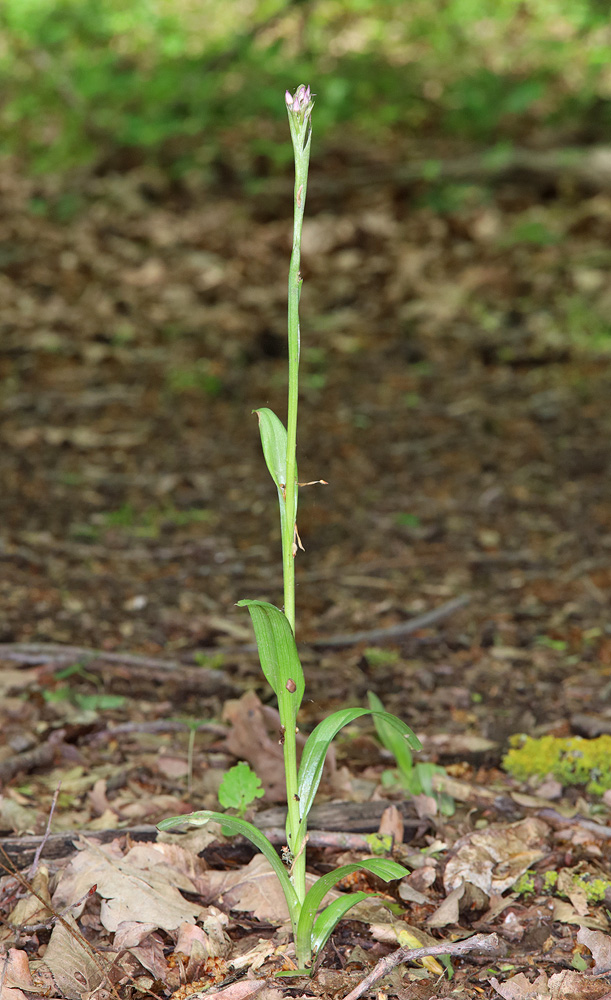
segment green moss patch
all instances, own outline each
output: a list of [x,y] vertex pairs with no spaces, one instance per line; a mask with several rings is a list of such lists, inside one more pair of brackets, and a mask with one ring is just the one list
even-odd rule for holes
[[611,735],[603,735],[591,740],[579,737],[561,738],[547,735],[539,738],[518,735],[511,738],[512,746],[503,759],[503,768],[518,780],[526,780],[533,777],[543,778],[550,774],[564,786],[584,785],[587,791],[601,796],[611,786]]

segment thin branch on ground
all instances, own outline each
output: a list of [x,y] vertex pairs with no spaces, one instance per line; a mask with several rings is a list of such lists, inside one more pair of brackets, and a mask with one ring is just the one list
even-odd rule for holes
[[61,785],[61,781],[56,787],[51,804],[46,828],[39,845],[35,853],[29,874],[30,880],[34,876],[37,870],[44,847],[51,833],[51,824],[57,803]]
[[[5,659],[33,665],[51,662],[61,663],[82,662],[89,669],[95,669],[95,662],[117,664],[137,670],[160,670],[169,674],[179,671],[192,670],[200,680],[210,683],[211,692],[225,685],[234,686],[222,671],[203,667],[193,668],[179,661],[140,655],[105,651],[48,643],[0,643],[0,660]],[[403,637],[441,621],[467,605],[470,599],[466,594],[446,602],[438,607],[392,626],[324,637],[302,642],[302,645],[317,648],[355,645],[361,642],[383,642]],[[218,646],[198,648],[197,653],[234,655],[257,652],[255,643],[229,647]]]
[[463,595],[446,602],[438,607],[393,626],[324,638],[314,640],[309,644],[315,647],[335,647],[353,645],[364,641],[371,642],[383,642],[402,637],[434,624],[451,615],[468,604],[469,596]]
[[51,733],[48,740],[30,750],[11,756],[0,763],[0,783],[8,782],[19,773],[27,773],[35,768],[46,766],[54,762],[63,742],[66,730],[60,729]]
[[471,937],[455,943],[448,943],[414,949],[407,947],[402,947],[379,961],[366,978],[346,996],[343,1000],[357,1000],[374,985],[397,965],[422,959],[429,956],[450,955],[454,956],[465,954],[471,951],[490,953],[496,952],[500,946],[500,940],[497,934],[476,934]]

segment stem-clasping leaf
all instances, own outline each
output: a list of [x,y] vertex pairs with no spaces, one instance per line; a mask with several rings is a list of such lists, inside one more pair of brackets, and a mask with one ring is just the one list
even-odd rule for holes
[[[273,411],[265,406],[254,411],[257,415],[259,423],[259,429],[264,457],[271,476],[279,491],[283,496],[286,485],[287,433],[285,426]],[[295,467],[295,476],[297,479],[297,467]]]
[[305,681],[293,633],[287,618],[280,609],[266,602],[245,599],[238,602],[238,607],[247,607],[250,613],[254,629],[262,671],[277,697],[280,716],[285,726],[295,725],[296,718],[304,693]]

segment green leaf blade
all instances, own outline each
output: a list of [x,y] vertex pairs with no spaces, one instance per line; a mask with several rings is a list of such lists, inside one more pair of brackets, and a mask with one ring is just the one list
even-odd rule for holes
[[313,731],[306,742],[302,755],[298,778],[298,786],[302,815],[306,818],[313,803],[321,778],[326,755],[330,744],[341,728],[361,717],[370,714],[381,717],[399,732],[401,738],[415,749],[420,749],[421,746],[416,736],[408,726],[396,717],[387,712],[361,708],[348,708],[337,711],[323,720]]
[[365,899],[370,899],[373,894],[362,891],[357,891],[333,900],[319,915],[316,919],[311,934],[311,944],[313,953],[316,957],[327,942],[332,932],[340,921],[353,906]]
[[245,836],[256,847],[260,850],[270,864],[280,882],[286,900],[294,931],[298,922],[300,909],[300,905],[287,871],[268,838],[256,827],[244,819],[208,810],[202,810],[190,814],[166,818],[156,825],[161,832],[171,832],[174,828],[188,823],[194,826],[202,826],[211,821],[217,822],[234,834]]
[[287,430],[278,417],[271,409],[264,407],[254,411],[257,415],[263,452],[266,464],[272,478],[278,489],[283,490],[286,484]]
[[[295,939],[297,955],[304,954],[306,947],[312,948],[314,933],[314,921],[325,896],[336,884],[348,875],[363,870],[368,871],[386,882],[404,877],[410,872],[401,865],[389,859],[371,858],[358,863],[346,864],[318,879],[308,892],[302,905]],[[329,928],[323,920],[321,927],[321,935]],[[340,906],[333,912],[340,912]],[[336,922],[342,918],[338,916]]]
[[225,808],[233,808],[242,813],[255,799],[263,797],[265,793],[259,778],[246,762],[241,761],[226,772],[219,787],[218,796],[220,804]]
[[380,698],[373,692],[369,690],[368,695],[369,704],[373,714],[374,725],[379,739],[383,746],[394,756],[400,771],[404,776],[408,776],[413,769],[413,760],[409,744],[393,725],[389,724],[383,717],[386,711]]
[[280,609],[266,602],[245,599],[238,602],[238,606],[248,608],[253,623],[262,671],[277,697],[280,716],[295,725],[297,713],[304,695],[305,681],[293,633],[287,618]]

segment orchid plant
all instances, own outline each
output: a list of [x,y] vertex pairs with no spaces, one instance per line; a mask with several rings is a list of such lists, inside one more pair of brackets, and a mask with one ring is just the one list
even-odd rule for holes
[[388,882],[409,874],[406,869],[391,859],[377,857],[343,865],[320,878],[306,892],[306,852],[308,816],[318,789],[328,748],[341,728],[370,713],[388,726],[413,749],[421,749],[418,739],[405,723],[380,708],[345,708],[320,721],[306,742],[298,765],[296,741],[297,717],[306,686],[295,640],[295,557],[301,545],[296,522],[299,485],[297,473],[296,452],[300,342],[299,305],[302,282],[300,271],[301,241],[312,135],[311,118],[314,104],[309,86],[300,85],[294,94],[285,94],[295,165],[293,244],[289,270],[288,293],[288,402],[286,427],[270,408],[256,409],[265,462],[277,489],[280,514],[284,592],[284,609],[256,599],[237,602],[250,610],[262,671],[277,697],[281,726],[281,742],[283,746],[287,804],[286,836],[287,846],[281,859],[272,844],[256,826],[242,818],[206,810],[165,819],[158,826],[165,832],[186,824],[199,826],[211,821],[221,822],[224,830],[245,836],[264,854],[277,876],[285,896],[293,932],[298,967],[292,974],[311,974],[314,962],[339,922],[352,907],[369,894],[361,891],[339,896],[323,908],[323,902],[330,890],[349,874],[363,869]]

